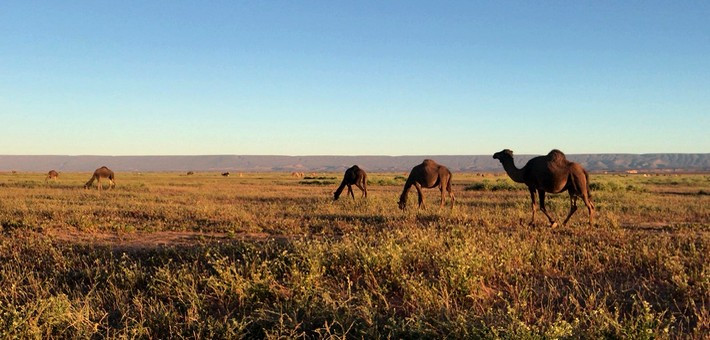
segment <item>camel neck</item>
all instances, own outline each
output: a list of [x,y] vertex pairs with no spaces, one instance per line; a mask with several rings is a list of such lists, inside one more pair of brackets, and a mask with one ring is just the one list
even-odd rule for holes
[[504,169],[509,176],[514,182],[523,183],[524,181],[523,175],[523,171],[515,166],[513,159],[511,158],[512,159],[507,159],[502,161],[502,166],[503,164]]
[[407,180],[407,182],[406,182],[402,193],[400,197],[400,202],[406,202],[407,200],[407,196],[408,192],[413,184],[413,181]]

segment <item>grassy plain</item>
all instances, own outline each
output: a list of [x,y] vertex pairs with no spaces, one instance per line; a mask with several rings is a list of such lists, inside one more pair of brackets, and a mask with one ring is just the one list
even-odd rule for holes
[[[90,174],[62,174],[57,182],[44,183],[43,174],[1,173],[0,182],[0,337],[86,337],[155,338],[178,337],[221,338],[248,337],[542,338],[610,337],[617,338],[702,338],[710,332],[710,175],[654,176],[592,175],[592,196],[598,210],[596,226],[588,227],[586,209],[580,209],[567,227],[549,228],[540,213],[535,228],[526,225],[530,215],[528,191],[503,175],[453,174],[457,207],[438,209],[438,190],[426,190],[428,209],[417,211],[415,192],[410,192],[409,209],[403,212],[395,205],[404,181],[401,174],[369,174],[369,198],[352,200],[344,196],[334,204],[331,195],[342,174],[322,174],[317,179],[297,179],[286,174],[264,173],[224,178],[215,173],[198,173],[190,177],[180,173],[117,173],[117,189],[100,193],[81,189]],[[566,194],[548,198],[548,209],[561,220],[570,206]]]

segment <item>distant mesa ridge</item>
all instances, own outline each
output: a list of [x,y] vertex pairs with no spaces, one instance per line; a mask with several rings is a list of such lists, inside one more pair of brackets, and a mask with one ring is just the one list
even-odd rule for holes
[[[320,172],[335,171],[342,171],[356,164],[370,172],[406,172],[426,158],[431,158],[455,172],[503,172],[502,166],[490,155],[432,155],[410,156],[279,156],[233,155],[177,156],[76,156],[0,155],[0,171],[18,171],[45,172],[49,169],[54,169],[60,172],[91,172],[98,166],[106,165],[115,171],[240,171],[265,172],[316,171]],[[644,171],[710,171],[710,153],[681,154],[677,153],[657,154],[568,154],[567,159],[580,163],[587,169],[594,172],[639,170]],[[523,167],[525,162],[536,155],[515,155],[516,166]]]

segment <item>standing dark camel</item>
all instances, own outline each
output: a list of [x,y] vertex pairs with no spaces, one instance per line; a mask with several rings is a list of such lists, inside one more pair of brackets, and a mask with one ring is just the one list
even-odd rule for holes
[[55,180],[55,182],[58,178],[59,174],[58,172],[54,170],[50,170],[48,173],[47,178],[46,176],[45,182],[48,182],[48,180]]
[[230,173],[228,172],[223,172],[225,173],[220,174],[225,177],[229,177],[230,175]]
[[534,225],[535,212],[536,208],[535,193],[537,191],[540,203],[540,209],[548,219],[552,228],[558,225],[546,210],[545,205],[545,193],[558,193],[568,190],[571,204],[569,213],[562,225],[566,224],[577,209],[577,197],[581,197],[589,211],[589,222],[592,226],[595,207],[590,199],[589,180],[589,174],[577,163],[567,161],[565,155],[559,150],[552,150],[545,156],[533,157],[521,170],[514,166],[513,153],[509,148],[494,154],[493,158],[500,161],[506,172],[513,181],[526,184],[529,190],[532,202],[532,217],[530,225]]
[[103,166],[95,170],[91,178],[84,186],[85,190],[86,189],[90,188],[95,180],[97,181],[97,188],[100,192],[102,189],[102,185],[101,183],[102,179],[108,179],[109,183],[110,183],[109,188],[115,188],[114,172],[105,166]]
[[434,161],[426,158],[421,164],[416,166],[412,169],[406,182],[402,193],[399,200],[399,208],[403,210],[406,206],[408,192],[413,184],[417,190],[419,207],[425,207],[422,190],[422,187],[427,188],[432,188],[439,187],[441,194],[441,201],[440,206],[443,207],[445,202],[445,191],[447,191],[450,198],[452,209],[454,205],[455,198],[451,188],[451,183],[452,175],[448,168],[438,164]]
[[367,198],[367,175],[365,171],[356,165],[354,165],[345,171],[344,177],[340,185],[334,193],[334,200],[337,200],[344,189],[347,185],[348,192],[354,200],[354,194],[351,186],[355,185],[363,191],[363,197]]

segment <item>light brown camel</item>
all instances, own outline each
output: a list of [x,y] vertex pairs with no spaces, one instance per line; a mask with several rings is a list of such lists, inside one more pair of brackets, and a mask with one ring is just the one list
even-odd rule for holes
[[342,181],[340,185],[334,193],[334,200],[337,200],[344,189],[347,185],[348,192],[354,200],[354,194],[352,188],[352,184],[356,185],[359,189],[363,191],[362,197],[367,197],[367,175],[365,171],[356,165],[354,165],[346,170]]
[[513,157],[513,151],[506,149],[494,154],[493,158],[500,161],[506,172],[514,182],[527,184],[532,202],[532,217],[530,225],[534,225],[535,212],[536,208],[535,193],[537,191],[540,203],[540,209],[548,219],[552,228],[558,225],[546,210],[545,205],[545,193],[560,193],[567,190],[569,194],[571,204],[569,213],[563,223],[565,226],[577,208],[577,197],[581,197],[589,211],[589,222],[592,226],[595,207],[592,202],[589,187],[589,174],[577,163],[568,161],[563,153],[556,149],[549,152],[548,155],[535,157],[528,161],[522,169],[515,168]]
[[59,175],[59,173],[58,172],[54,170],[50,170],[48,173],[47,178],[46,176],[45,182],[49,182],[47,181],[52,180],[56,181],[58,179]]
[[451,207],[453,208],[455,202],[455,198],[451,186],[452,175],[448,168],[438,164],[434,161],[426,158],[421,164],[414,167],[410,172],[399,200],[399,209],[405,209],[407,200],[407,194],[413,184],[417,190],[419,207],[425,207],[423,196],[422,187],[427,188],[432,188],[439,187],[441,194],[441,201],[440,206],[443,207],[445,202],[445,191],[447,191],[451,201]]
[[109,187],[110,189],[115,188],[114,172],[105,166],[103,166],[95,170],[91,178],[84,186],[85,189],[89,189],[92,185],[95,180],[97,181],[97,188],[100,192],[103,188],[101,183],[102,179],[108,179],[109,183],[110,183]]

